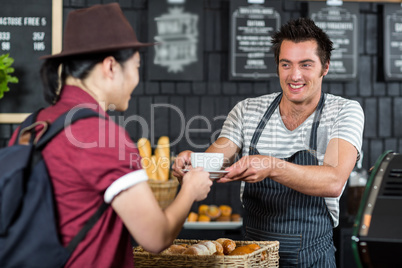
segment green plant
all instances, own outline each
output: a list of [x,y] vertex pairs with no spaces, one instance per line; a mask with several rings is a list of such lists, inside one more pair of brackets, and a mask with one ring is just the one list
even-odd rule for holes
[[5,92],[9,91],[8,83],[18,83],[18,78],[10,75],[14,72],[14,68],[11,67],[12,63],[13,65],[14,59],[10,57],[9,58],[9,54],[2,54],[4,55],[0,55],[0,99],[3,98]]

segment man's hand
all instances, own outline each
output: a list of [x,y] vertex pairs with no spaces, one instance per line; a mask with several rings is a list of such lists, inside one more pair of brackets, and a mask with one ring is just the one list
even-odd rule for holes
[[192,151],[188,150],[181,152],[176,158],[174,163],[172,167],[172,173],[180,182],[181,184],[182,180],[182,179],[185,173],[181,170],[191,168],[191,155]]
[[243,157],[238,161],[231,166],[225,169],[225,170],[230,172],[223,177],[216,181],[222,183],[237,180],[241,180],[246,182],[253,183],[261,181],[267,177],[274,164],[276,159],[269,156],[257,155],[249,155]]

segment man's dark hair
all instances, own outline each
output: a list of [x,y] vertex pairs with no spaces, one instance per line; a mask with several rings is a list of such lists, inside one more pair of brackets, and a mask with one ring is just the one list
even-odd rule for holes
[[330,61],[331,53],[333,49],[333,43],[325,32],[314,23],[314,21],[308,18],[300,18],[295,20],[291,20],[287,23],[281,26],[280,30],[274,33],[271,40],[272,46],[275,56],[275,61],[278,67],[279,62],[279,58],[280,50],[281,45],[284,40],[288,40],[296,43],[305,41],[314,40],[317,42],[318,46],[317,50],[317,54],[321,61],[322,66],[323,66]]

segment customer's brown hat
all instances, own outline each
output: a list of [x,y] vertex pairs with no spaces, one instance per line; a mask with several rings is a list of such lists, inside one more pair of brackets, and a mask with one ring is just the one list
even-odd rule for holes
[[64,35],[62,52],[58,54],[43,56],[42,59],[57,58],[74,55],[90,53],[94,53],[111,51],[129,48],[137,48],[154,45],[154,43],[143,43],[139,42],[133,29],[123,13],[118,3],[113,3],[104,5],[95,5],[91,7],[72,11],[68,15]]

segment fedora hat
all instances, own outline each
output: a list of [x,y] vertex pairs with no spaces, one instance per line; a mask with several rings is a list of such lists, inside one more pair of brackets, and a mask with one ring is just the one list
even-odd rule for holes
[[138,41],[135,33],[132,27],[124,15],[118,3],[111,3],[103,5],[98,4],[87,8],[71,11],[68,15],[65,28],[63,42],[63,48],[61,52],[57,54],[43,56],[42,59],[57,58],[68,56],[91,53],[95,53],[111,51],[129,48],[139,48],[153,45],[156,43],[142,43]]

